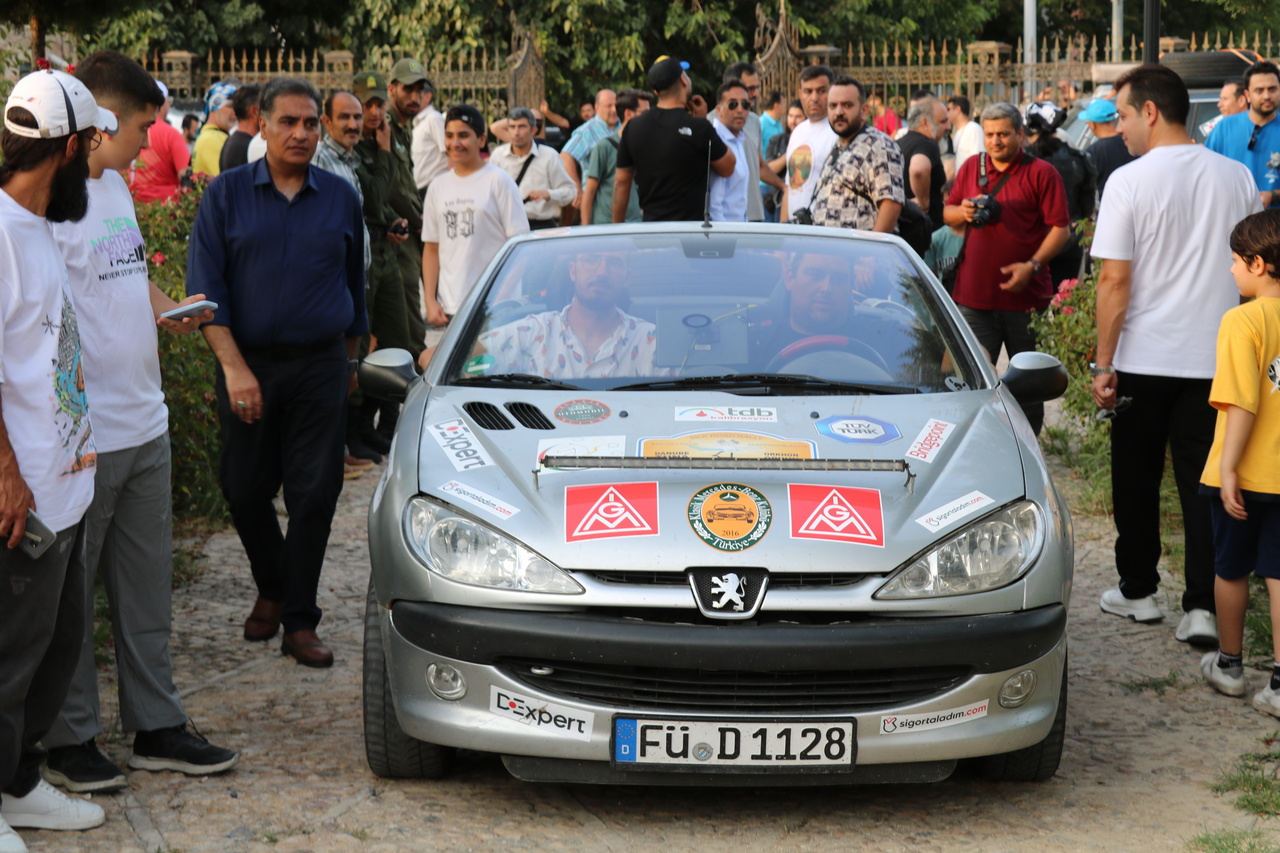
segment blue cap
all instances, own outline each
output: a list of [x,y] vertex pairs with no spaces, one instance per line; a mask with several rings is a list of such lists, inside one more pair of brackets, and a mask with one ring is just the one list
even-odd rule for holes
[[1090,122],[1103,123],[1114,121],[1117,117],[1117,110],[1114,102],[1104,98],[1093,98],[1080,114],[1080,118]]
[[237,84],[227,81],[221,81],[213,85],[207,93],[205,101],[205,112],[206,118],[228,103],[238,87]]

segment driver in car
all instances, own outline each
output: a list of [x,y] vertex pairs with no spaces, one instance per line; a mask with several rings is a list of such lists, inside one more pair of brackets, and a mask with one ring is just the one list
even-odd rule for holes
[[[622,311],[629,292],[628,255],[620,250],[578,254],[567,268],[574,287],[573,299],[563,310],[537,313],[480,334],[470,364],[485,364],[485,374],[521,373],[559,379],[669,376],[671,369],[654,367],[656,327],[651,323]],[[492,365],[476,359],[486,354],[493,359]]]

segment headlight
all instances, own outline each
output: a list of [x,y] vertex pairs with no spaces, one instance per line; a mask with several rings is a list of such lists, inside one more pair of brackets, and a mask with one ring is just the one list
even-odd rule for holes
[[891,578],[873,597],[880,599],[913,599],[968,594],[996,589],[1012,583],[1030,567],[1039,554],[1044,542],[1044,525],[1041,512],[1033,503],[1025,501],[1006,508],[974,524],[942,543]]
[[544,558],[482,523],[458,514],[422,497],[415,497],[407,503],[404,515],[404,533],[413,552],[432,572],[453,581],[477,586],[544,593],[571,594],[583,593],[583,588],[565,572]]

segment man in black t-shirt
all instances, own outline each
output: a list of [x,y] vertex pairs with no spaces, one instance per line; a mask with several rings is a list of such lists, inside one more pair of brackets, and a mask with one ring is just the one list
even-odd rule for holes
[[219,171],[223,172],[248,163],[248,148],[251,141],[259,133],[261,120],[259,106],[261,87],[255,84],[240,86],[232,96],[231,103],[237,119],[237,126],[224,145],[219,158]]
[[951,126],[945,106],[936,98],[930,97],[913,104],[907,114],[907,131],[897,141],[903,155],[904,183],[907,198],[914,199],[928,215],[935,231],[942,226],[942,210],[944,206],[942,192],[946,179],[938,142]]
[[690,116],[685,107],[693,87],[685,72],[689,64],[663,56],[648,70],[648,82],[658,96],[657,105],[632,120],[620,142],[614,188],[612,221],[616,223],[624,222],[632,183],[636,183],[644,221],[694,221],[703,219],[707,193],[708,167],[723,178],[734,173],[736,158],[706,119]]

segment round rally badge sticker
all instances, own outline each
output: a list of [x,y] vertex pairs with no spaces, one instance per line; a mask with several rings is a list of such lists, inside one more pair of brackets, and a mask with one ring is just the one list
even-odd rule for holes
[[733,552],[745,550],[758,542],[766,533],[772,520],[772,509],[767,499],[757,490],[741,484],[723,483],[705,487],[694,494],[688,506],[687,516],[693,530],[704,543],[719,550]]
[[565,402],[556,407],[553,412],[554,417],[563,423],[579,425],[589,425],[598,423],[608,418],[611,414],[611,409],[606,405],[596,400],[584,399],[578,399]]

